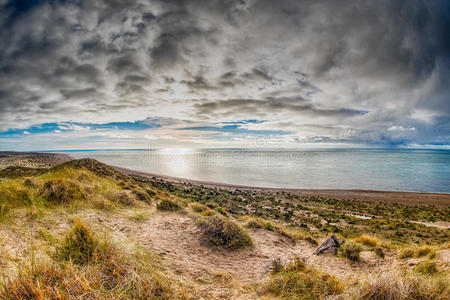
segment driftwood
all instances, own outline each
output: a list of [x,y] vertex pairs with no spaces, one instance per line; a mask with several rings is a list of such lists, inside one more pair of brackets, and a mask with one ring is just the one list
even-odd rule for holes
[[318,255],[320,254],[332,252],[335,254],[337,254],[338,249],[340,246],[344,241],[336,236],[337,235],[333,234],[328,238],[315,250],[314,254]]

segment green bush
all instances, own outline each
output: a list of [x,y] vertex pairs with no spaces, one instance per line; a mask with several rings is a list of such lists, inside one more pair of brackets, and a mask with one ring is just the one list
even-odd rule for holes
[[215,216],[206,217],[200,220],[198,223],[199,226],[203,232],[203,237],[209,242],[217,246],[223,247],[229,250],[234,250],[240,248],[250,247],[253,246],[252,240],[248,233],[241,227],[233,222],[223,217],[217,215],[213,215]]
[[340,250],[343,256],[351,260],[352,261],[359,261],[360,259],[360,253],[362,250],[362,248],[360,244],[352,242],[345,242],[340,248]]
[[181,210],[181,205],[177,202],[173,200],[165,198],[161,200],[160,200],[157,205],[157,209],[163,211],[176,211]]

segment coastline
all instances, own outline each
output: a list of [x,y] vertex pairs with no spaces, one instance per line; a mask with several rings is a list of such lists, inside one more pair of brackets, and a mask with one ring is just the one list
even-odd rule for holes
[[[234,190],[248,190],[262,192],[286,192],[301,196],[313,196],[336,199],[362,201],[394,203],[411,206],[434,206],[444,208],[450,207],[450,194],[400,191],[367,190],[353,189],[309,189],[287,188],[253,186],[230,184],[217,182],[197,180],[170,176],[156,173],[140,171],[112,165],[110,166],[127,175],[133,175],[158,178],[166,181],[170,181],[180,183],[188,183],[207,187]],[[49,153],[17,152],[0,152],[0,169],[2,166],[1,161],[8,161],[15,165],[21,165],[25,158],[26,166],[31,162],[27,159],[32,157],[44,158],[46,167],[53,166],[65,161],[76,159],[67,153]]]
[[437,207],[450,207],[450,194],[438,193],[427,193],[415,192],[393,191],[363,190],[353,189],[348,190],[332,189],[304,189],[286,188],[264,187],[240,185],[221,183],[216,182],[195,180],[169,176],[157,173],[145,172],[117,166],[112,166],[117,170],[127,175],[134,175],[159,178],[164,180],[182,183],[190,183],[207,187],[236,190],[245,190],[275,192],[287,192],[302,196],[315,196],[345,200],[368,201],[376,202],[395,203],[411,206],[428,205],[433,205]]

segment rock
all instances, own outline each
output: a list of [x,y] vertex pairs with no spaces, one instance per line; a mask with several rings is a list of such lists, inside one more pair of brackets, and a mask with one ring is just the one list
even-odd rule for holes
[[337,235],[333,234],[328,238],[315,250],[314,254],[318,255],[320,254],[334,252],[332,253],[337,254],[338,249],[340,246],[344,241],[336,236]]

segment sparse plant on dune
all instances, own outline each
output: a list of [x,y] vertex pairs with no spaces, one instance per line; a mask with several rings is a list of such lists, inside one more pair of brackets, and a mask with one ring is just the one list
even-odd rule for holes
[[162,198],[157,204],[157,209],[163,211],[177,211],[181,210],[181,206],[176,200],[172,200],[167,198]]
[[367,235],[364,234],[357,238],[356,241],[364,245],[371,247],[376,247],[379,243],[378,239],[374,238],[374,237]]
[[360,260],[360,253],[362,250],[362,248],[360,244],[352,242],[348,241],[350,242],[345,242],[339,249],[343,256],[349,259],[354,262]]
[[403,277],[399,274],[390,274],[364,282],[356,287],[356,289],[348,294],[338,299],[343,299],[364,300],[368,299],[375,300],[408,300],[412,299],[433,300],[442,300],[447,299],[450,294],[450,288],[447,281],[442,278],[426,278],[422,276],[411,276]]
[[235,223],[230,220],[220,216],[214,215],[215,216],[205,217],[199,220],[198,224],[201,229],[203,233],[203,238],[214,245],[222,247],[229,250],[233,250],[241,248],[252,247],[253,243],[251,238],[247,232],[241,227]]
[[284,299],[322,299],[325,297],[339,294],[343,291],[343,287],[339,280],[325,273],[320,272],[310,267],[307,267],[303,261],[298,258],[291,263],[285,266],[281,266],[279,272],[274,272],[270,280],[264,288],[263,292],[275,295]]
[[21,269],[17,277],[12,278],[4,277],[0,284],[0,299],[6,299],[107,299],[174,299],[174,294],[171,281],[159,271],[157,259],[155,255],[135,246],[125,251],[121,248],[107,239],[97,239],[93,233],[83,224],[78,219],[72,229],[67,235],[62,244],[57,250],[55,256],[60,262],[44,261],[27,265]]
[[192,211],[196,213],[198,213],[204,216],[210,216],[215,214],[213,210],[202,204],[197,202],[192,202],[194,203],[190,203],[189,206]]

